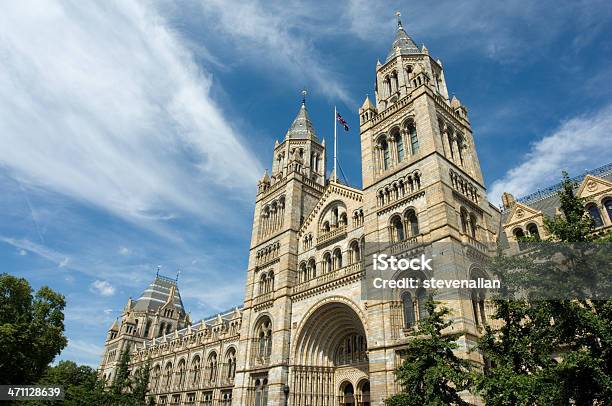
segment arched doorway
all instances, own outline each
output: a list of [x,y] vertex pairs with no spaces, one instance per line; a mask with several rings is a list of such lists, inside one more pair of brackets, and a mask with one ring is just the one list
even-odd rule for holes
[[[322,405],[331,405],[335,404],[357,406],[356,392],[358,382],[367,381],[369,377],[369,366],[367,354],[366,331],[361,319],[350,303],[340,299],[336,302],[330,302],[320,306],[309,314],[298,330],[293,351],[293,364],[290,369],[291,404],[297,406]],[[369,385],[367,389],[369,399]]]
[[355,404],[354,388],[351,382],[343,382],[340,389],[340,394],[338,397],[338,402],[340,406],[354,406]]
[[370,385],[369,380],[361,380],[358,385],[358,391],[356,399],[356,406],[370,406]]

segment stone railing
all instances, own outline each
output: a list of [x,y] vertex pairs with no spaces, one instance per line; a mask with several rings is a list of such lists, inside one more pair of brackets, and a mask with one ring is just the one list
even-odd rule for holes
[[488,249],[487,245],[483,243],[478,241],[472,237],[466,234],[462,235],[462,240],[463,244],[475,249],[476,250],[482,253],[488,253]]
[[330,231],[324,233],[324,234],[317,236],[316,244],[319,245],[334,239],[338,238],[347,232],[347,225],[343,225],[339,227]]
[[273,299],[273,296],[274,292],[269,292],[260,295],[254,298],[254,305],[258,305],[264,303]]
[[407,251],[420,245],[421,245],[423,240],[422,235],[418,235],[416,236],[407,238],[407,239],[396,243],[390,246],[390,252],[393,254],[401,253],[402,252]]
[[312,288],[318,287],[342,278],[362,271],[363,267],[362,262],[357,262],[347,266],[319,276],[310,280],[301,283],[293,287],[292,291],[293,295],[298,293],[303,292]]

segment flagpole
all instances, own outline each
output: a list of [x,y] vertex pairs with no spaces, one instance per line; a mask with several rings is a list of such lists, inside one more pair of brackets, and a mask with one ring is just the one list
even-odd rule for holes
[[336,170],[337,170],[336,166],[337,156],[337,110],[335,105],[334,107],[334,154],[333,158],[334,160],[333,165],[334,181],[337,182],[337,174]]

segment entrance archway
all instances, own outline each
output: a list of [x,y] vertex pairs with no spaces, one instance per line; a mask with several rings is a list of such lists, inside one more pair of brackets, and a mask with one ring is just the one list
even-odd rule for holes
[[360,316],[351,304],[339,299],[320,306],[309,314],[298,330],[294,348],[290,382],[292,405],[298,406],[321,405],[333,405],[338,404],[356,406],[356,390],[358,383],[369,380],[366,331]]

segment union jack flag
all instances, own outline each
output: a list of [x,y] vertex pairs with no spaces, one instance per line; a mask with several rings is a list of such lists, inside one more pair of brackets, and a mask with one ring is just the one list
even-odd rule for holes
[[347,123],[343,117],[338,113],[336,113],[337,115],[337,119],[340,124],[344,127],[345,131],[349,132],[349,127]]

